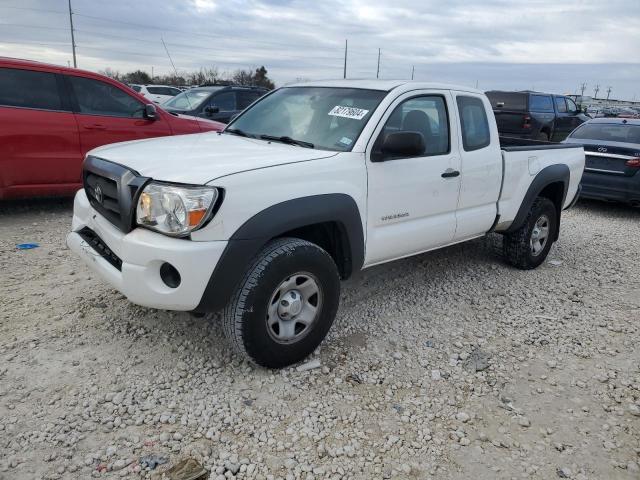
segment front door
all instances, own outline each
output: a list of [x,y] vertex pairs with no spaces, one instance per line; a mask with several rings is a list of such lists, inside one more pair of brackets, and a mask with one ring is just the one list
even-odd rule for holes
[[145,105],[137,99],[120,88],[105,82],[91,78],[76,76],[68,76],[71,89],[74,94],[76,117],[80,133],[80,138],[83,154],[96,147],[107,144],[132,140],[171,135],[171,130],[165,119],[160,115],[154,120],[145,118],[144,113]]
[[[460,187],[460,162],[457,145],[457,125],[449,120],[449,112],[453,110],[452,98],[449,91],[431,91],[427,92],[409,92],[398,98],[388,110],[373,135],[374,140],[367,148],[368,189],[367,242],[365,266],[426,251],[453,242],[456,226],[456,210]],[[419,155],[404,157],[385,157],[380,150],[384,138],[391,132],[419,132],[424,139],[425,149]]]

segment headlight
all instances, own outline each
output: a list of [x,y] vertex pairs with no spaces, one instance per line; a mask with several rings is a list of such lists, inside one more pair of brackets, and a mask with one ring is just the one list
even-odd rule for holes
[[138,224],[171,236],[184,236],[202,226],[209,218],[213,207],[219,195],[217,188],[202,186],[195,187],[187,186],[178,186],[152,182],[145,187],[139,198],[136,211],[136,216]]

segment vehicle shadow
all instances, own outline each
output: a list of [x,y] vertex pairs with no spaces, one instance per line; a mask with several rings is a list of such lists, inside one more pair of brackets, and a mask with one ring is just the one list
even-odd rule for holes
[[635,217],[640,218],[640,207],[634,207],[627,204],[616,202],[610,202],[598,200],[586,199],[580,199],[576,206],[579,209],[587,210],[592,214],[608,218],[624,218]]
[[27,199],[22,199],[0,200],[0,216],[17,216],[38,211],[45,214],[63,213],[67,212],[71,214],[73,206],[73,197],[45,197],[47,198]]

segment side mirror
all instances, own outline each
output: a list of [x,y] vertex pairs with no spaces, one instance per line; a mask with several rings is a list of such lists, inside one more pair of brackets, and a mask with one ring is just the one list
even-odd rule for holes
[[144,117],[150,120],[156,120],[157,118],[157,110],[154,104],[145,104]]
[[423,135],[419,132],[405,131],[395,132],[386,135],[383,140],[380,149],[381,154],[371,161],[383,161],[397,157],[412,157],[424,154],[425,150],[425,143]]
[[208,106],[206,107],[205,107],[204,111],[207,116],[210,116],[214,114],[219,113],[219,107],[215,106]]

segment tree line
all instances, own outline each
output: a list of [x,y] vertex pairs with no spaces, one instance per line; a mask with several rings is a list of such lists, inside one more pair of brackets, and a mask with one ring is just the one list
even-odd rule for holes
[[108,68],[98,73],[105,75],[127,84],[156,84],[178,86],[219,85],[233,85],[258,86],[270,89],[274,89],[276,84],[268,77],[266,68],[262,66],[253,71],[248,69],[240,69],[233,72],[220,72],[217,67],[201,68],[197,71],[185,72],[181,72],[165,75],[150,75],[147,71],[140,70],[124,73]]

